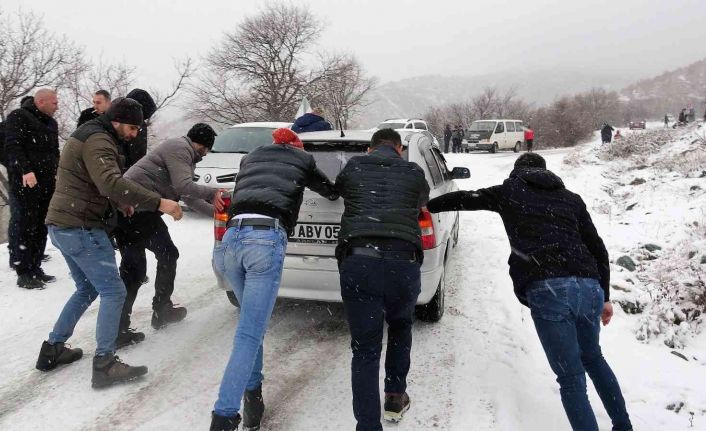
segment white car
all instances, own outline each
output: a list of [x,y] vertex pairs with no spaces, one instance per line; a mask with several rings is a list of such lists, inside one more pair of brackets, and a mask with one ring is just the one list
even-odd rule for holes
[[402,129],[407,130],[428,130],[428,126],[425,120],[419,119],[410,119],[403,118],[399,119],[389,119],[382,122],[374,129],[377,130],[387,128],[398,130]]
[[293,123],[279,122],[253,122],[234,125],[220,132],[216,138],[212,150],[196,165],[194,179],[197,184],[217,189],[219,188],[234,189],[235,177],[239,169],[241,159],[248,153],[258,147],[272,143],[272,132],[278,128],[289,128]]
[[485,150],[494,153],[502,149],[511,149],[515,152],[520,152],[524,139],[524,128],[522,120],[494,119],[489,120],[478,120],[473,122],[467,131],[465,139],[468,143],[469,150]]
[[[309,190],[305,190],[297,224],[287,246],[279,297],[336,302],[341,302],[339,275],[335,251],[340,222],[344,209],[344,200],[330,201]],[[459,219],[457,211],[431,214],[424,208],[419,215],[425,259],[421,268],[421,290],[416,311],[417,317],[427,321],[438,321],[444,313],[446,263],[458,239]],[[333,181],[349,159],[355,156],[366,154],[373,132],[369,131],[346,131],[342,138],[340,131],[309,132],[301,135],[306,151],[313,155],[319,168]],[[403,154],[404,159],[417,163],[423,169],[430,188],[430,199],[457,190],[457,186],[453,180],[471,177],[467,168],[455,168],[449,172],[442,152],[433,142],[431,133],[423,132],[401,132],[406,149]],[[226,231],[227,213],[214,214],[214,230],[217,245]],[[237,306],[237,301],[225,282],[216,274],[219,286],[225,290],[233,304]]]

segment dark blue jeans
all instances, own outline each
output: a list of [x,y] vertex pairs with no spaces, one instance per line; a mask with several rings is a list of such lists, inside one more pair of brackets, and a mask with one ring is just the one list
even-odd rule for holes
[[351,254],[342,261],[339,269],[343,304],[351,335],[353,408],[358,431],[382,431],[379,386],[379,371],[383,337],[384,321],[388,323],[388,337],[385,364],[385,393],[404,393],[407,386],[406,378],[410,367],[410,357],[412,342],[412,329],[414,309],[421,287],[419,263],[415,261],[384,259]]
[[614,431],[627,431],[632,429],[622,393],[616,377],[603,357],[599,343],[600,319],[604,303],[604,294],[597,280],[588,278],[566,277],[543,280],[529,284],[527,292],[527,298],[538,335],[552,369],[557,376],[562,402],[570,423],[574,430],[589,431],[598,431],[598,426],[587,395],[585,374],[588,373],[605,408],[612,421]]

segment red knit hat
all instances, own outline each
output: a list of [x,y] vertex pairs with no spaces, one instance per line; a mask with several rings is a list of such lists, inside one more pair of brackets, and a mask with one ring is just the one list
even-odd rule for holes
[[290,129],[286,128],[279,128],[274,130],[272,134],[274,140],[273,143],[276,144],[285,144],[293,146],[297,148],[303,149],[304,148],[303,144],[299,138],[297,134]]

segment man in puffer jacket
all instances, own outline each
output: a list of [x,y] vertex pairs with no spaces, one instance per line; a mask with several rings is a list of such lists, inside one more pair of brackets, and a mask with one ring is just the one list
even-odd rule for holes
[[500,213],[511,247],[509,265],[516,295],[522,304],[529,306],[536,329],[550,365],[558,378],[563,405],[573,430],[598,431],[598,426],[587,396],[585,372],[588,373],[613,423],[613,431],[628,431],[632,428],[618,381],[603,356],[599,343],[600,322],[607,326],[614,314],[609,298],[610,273],[608,253],[580,196],[567,190],[560,178],[547,169],[545,160],[537,153],[525,153],[517,159],[509,178],[500,185],[474,191],[458,191],[432,199],[427,206],[432,213],[463,210],[485,210]]
[[[117,348],[143,341],[145,337],[144,333],[130,329],[132,307],[146,274],[145,248],[154,253],[157,261],[157,266],[151,325],[156,329],[184,319],[187,313],[186,307],[175,307],[171,300],[173,291],[179,254],[159,211],[138,211],[131,217],[121,217],[116,237],[122,258],[120,266],[120,275],[126,287],[127,295],[123,307],[118,336],[116,344]],[[216,133],[208,124],[198,123],[192,127],[185,137],[166,140],[141,159],[126,172],[124,177],[159,195],[163,198],[176,201],[183,200],[192,207],[212,217],[215,203],[218,210],[222,210],[221,190],[198,185],[193,182],[195,166],[212,148]]]
[[331,124],[326,121],[323,117],[320,108],[314,108],[311,113],[307,113],[296,119],[292,127],[292,131],[299,133],[331,130],[332,128]]

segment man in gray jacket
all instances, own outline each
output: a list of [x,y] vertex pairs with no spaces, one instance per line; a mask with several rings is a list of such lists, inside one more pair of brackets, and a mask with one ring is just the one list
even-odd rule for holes
[[[119,273],[126,286],[127,294],[123,308],[117,344],[118,348],[145,340],[144,333],[137,332],[129,328],[132,309],[138,290],[146,274],[146,265],[141,257],[146,249],[154,253],[157,260],[157,266],[151,325],[156,329],[185,318],[187,311],[185,307],[175,307],[171,300],[174,284],[179,253],[171,238],[159,211],[137,212],[129,218],[121,218],[116,238],[122,258]],[[216,133],[210,126],[199,122],[191,128],[186,136],[166,140],[142,158],[125,173],[125,177],[164,198],[178,201],[183,199],[190,207],[211,216],[215,208],[222,210],[223,202],[220,196],[221,191],[195,184],[193,180],[195,166],[212,148]]]

